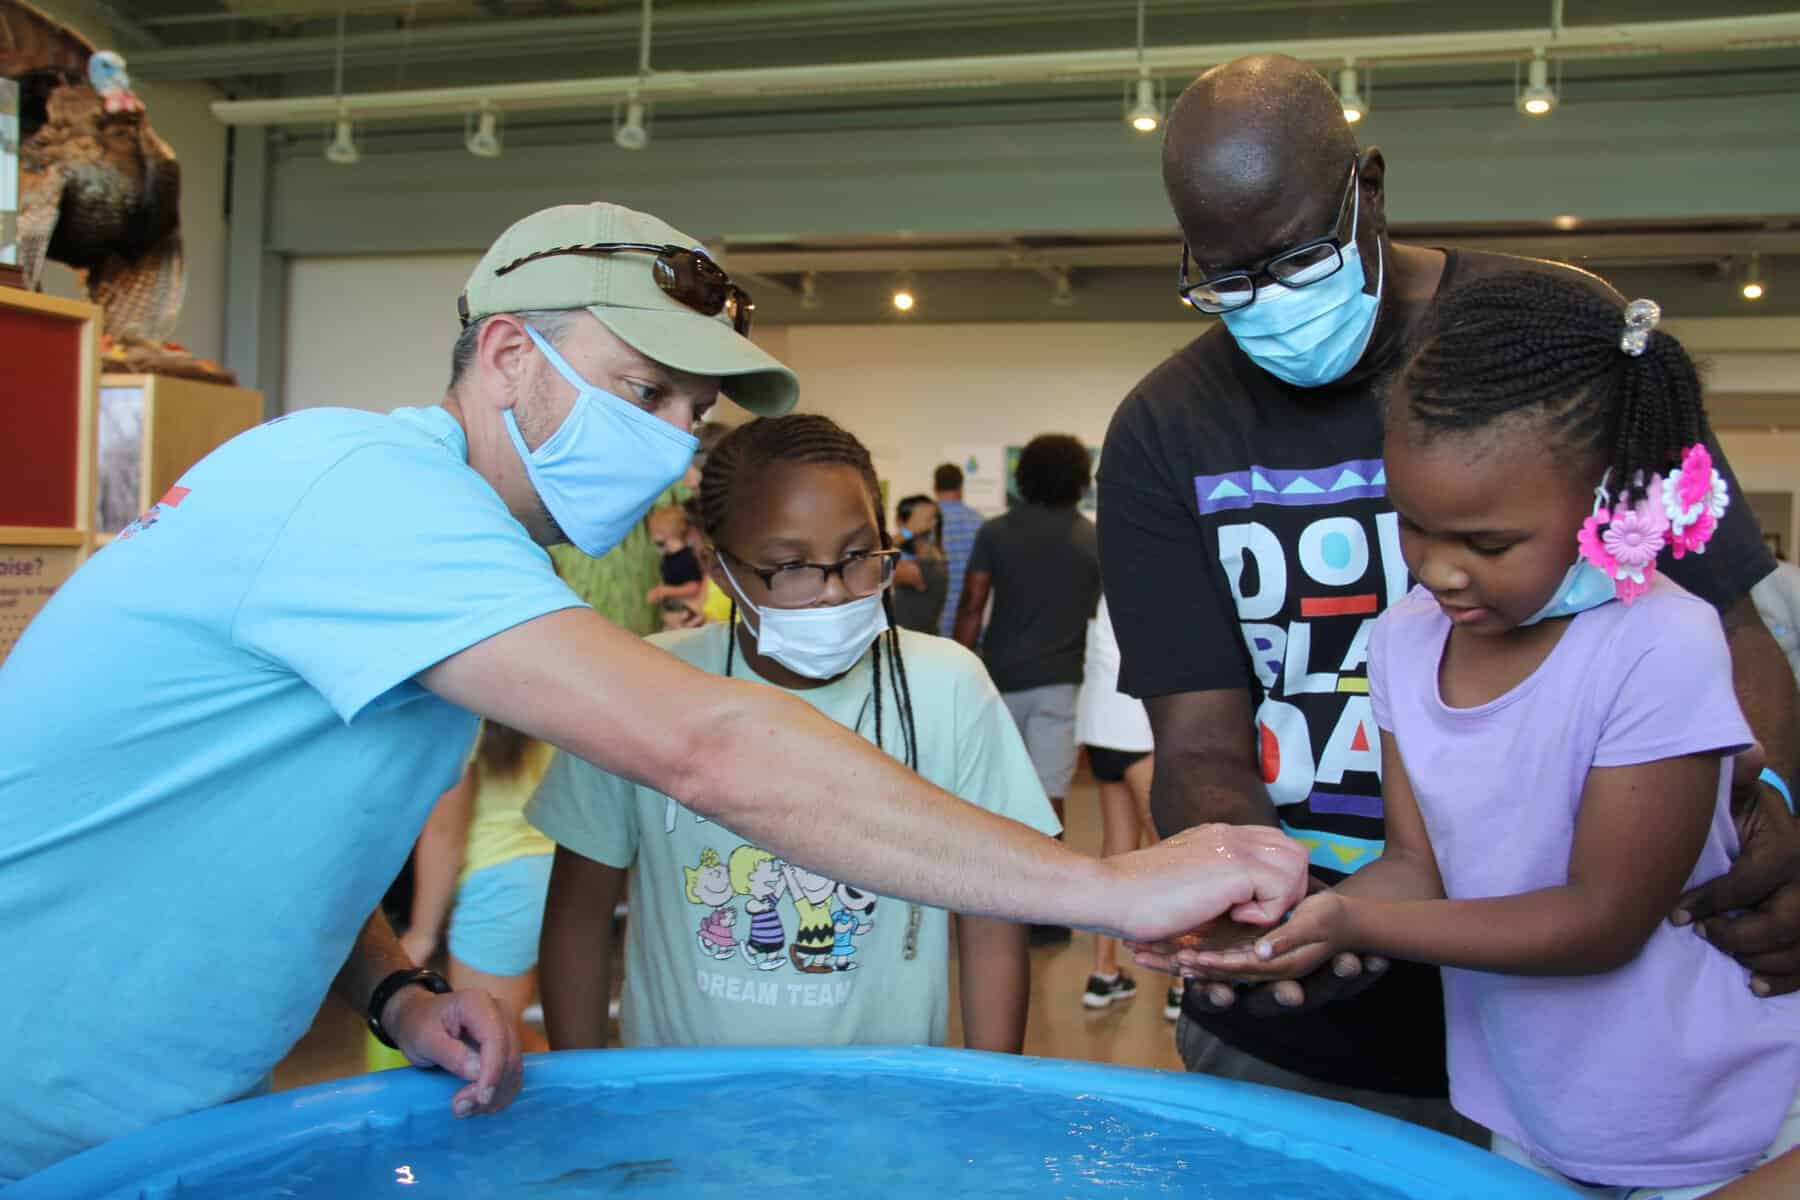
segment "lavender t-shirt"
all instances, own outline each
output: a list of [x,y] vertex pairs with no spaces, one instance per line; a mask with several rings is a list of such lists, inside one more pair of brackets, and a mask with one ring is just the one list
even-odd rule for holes
[[[1614,972],[1576,977],[1524,977],[1446,968],[1444,979],[1453,1106],[1573,1179],[1614,1185],[1675,1186],[1706,1183],[1748,1168],[1768,1148],[1800,1085],[1800,995],[1763,1001],[1750,993],[1746,969],[1693,933],[1663,923],[1632,962]],[[1752,741],[1733,694],[1729,654],[1716,611],[1660,576],[1652,590],[1631,606],[1612,602],[1577,616],[1539,669],[1512,690],[1479,708],[1451,708],[1441,699],[1437,672],[1450,624],[1427,591],[1418,588],[1378,619],[1371,640],[1370,687],[1376,721],[1397,740],[1449,898],[1511,895],[1566,884],[1580,797],[1590,768],[1624,766],[1713,750],[1728,755]],[[1723,874],[1739,847],[1728,809],[1729,759],[1723,759],[1714,821],[1688,886]]]

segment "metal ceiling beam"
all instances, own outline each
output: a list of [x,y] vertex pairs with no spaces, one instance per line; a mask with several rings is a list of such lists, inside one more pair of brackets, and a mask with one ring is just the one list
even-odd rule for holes
[[[1121,41],[1134,6],[1127,0],[1100,4],[1089,0],[1048,0],[971,4],[966,0],[869,0],[853,6],[838,0],[776,0],[765,3],[670,8],[657,16],[658,45],[675,46],[742,40],[748,30],[761,39],[819,35],[875,37],[920,29],[976,31],[1067,17],[1103,20],[1111,9],[1120,13]],[[357,34],[346,43],[346,61],[351,67],[386,64],[403,55],[413,62],[466,60],[473,54],[484,60],[548,53],[627,52],[637,44],[638,17],[634,10],[543,18],[459,22]],[[310,71],[330,68],[336,56],[337,38],[327,35],[211,43],[144,54],[132,67],[149,79],[197,79],[233,75]],[[219,20],[266,21],[278,15],[323,17],[335,14],[334,6],[217,14]],[[353,5],[353,16],[412,12],[410,0],[377,0]],[[164,19],[169,23],[188,23],[201,18],[185,16]],[[1179,12],[1180,2],[1152,6]]]
[[[1139,61],[1135,49],[1122,49],[886,61],[694,72],[659,72],[646,79],[633,75],[303,97],[215,102],[212,112],[227,125],[269,125],[326,120],[345,114],[366,118],[456,114],[485,102],[511,110],[591,107],[622,101],[632,94],[652,102],[919,91],[1065,82],[1092,82],[1135,77]],[[1147,48],[1143,60],[1152,73],[1190,73],[1252,53],[1280,52],[1310,63],[1336,63],[1349,58],[1367,66],[1516,60],[1552,43],[1550,29],[1536,27],[1509,30]],[[1638,54],[1730,51],[1800,42],[1800,12],[1760,16],[1565,27],[1551,49],[1557,58],[1576,59]]]
[[[917,247],[897,246],[771,249],[739,244],[728,247],[731,271],[770,274],[917,271],[987,271],[999,269],[1120,268],[1173,266],[1180,251],[1180,239],[1171,238],[1075,245],[1029,245],[1006,240]],[[1800,256],[1800,231],[1690,232],[1635,231],[1561,234],[1436,233],[1428,238],[1464,248],[1532,257],[1582,261],[1611,266],[1705,265],[1756,251],[1771,256]],[[1417,240],[1399,227],[1392,234],[1401,241]]]

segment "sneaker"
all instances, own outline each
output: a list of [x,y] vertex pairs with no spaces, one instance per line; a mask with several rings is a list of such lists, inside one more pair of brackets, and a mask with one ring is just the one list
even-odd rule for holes
[[1090,975],[1082,999],[1083,1006],[1092,1009],[1103,1009],[1115,1002],[1127,1001],[1135,995],[1136,985],[1129,975],[1121,972],[1109,980],[1097,975]]
[[1174,1021],[1180,1018],[1183,994],[1181,985],[1172,986],[1167,990],[1163,1015],[1167,1020]]

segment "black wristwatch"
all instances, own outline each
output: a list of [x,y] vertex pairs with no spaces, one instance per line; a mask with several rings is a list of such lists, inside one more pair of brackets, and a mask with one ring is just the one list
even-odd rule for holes
[[450,983],[437,972],[422,968],[408,968],[393,972],[384,978],[373,991],[367,1009],[367,1019],[371,1032],[383,1044],[394,1049],[399,1049],[381,1023],[380,1016],[386,1005],[399,990],[407,986],[418,985],[435,994],[449,994],[452,990]]

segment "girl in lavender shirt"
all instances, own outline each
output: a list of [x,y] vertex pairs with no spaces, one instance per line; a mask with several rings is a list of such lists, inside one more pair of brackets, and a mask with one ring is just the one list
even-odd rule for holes
[[1400,379],[1389,413],[1384,457],[1405,560],[1419,587],[1375,622],[1370,644],[1369,687],[1381,745],[1388,842],[1383,856],[1332,891],[1312,896],[1253,946],[1197,956],[1221,976],[1301,977],[1344,950],[1444,965],[1452,1103],[1493,1132],[1496,1151],[1599,1197],[1702,1196],[1800,1140],[1800,995],[1761,1000],[1742,966],[1666,918],[1684,889],[1723,873],[1739,848],[1728,805],[1732,757],[1753,741],[1734,697],[1728,649],[1715,611],[1656,571],[1657,554],[1700,553],[1730,498],[1706,451],[1699,382],[1680,344],[1654,328],[1659,312],[1646,300],[1627,308],[1556,276],[1516,274],[1478,281],[1443,301],[1429,336]]

